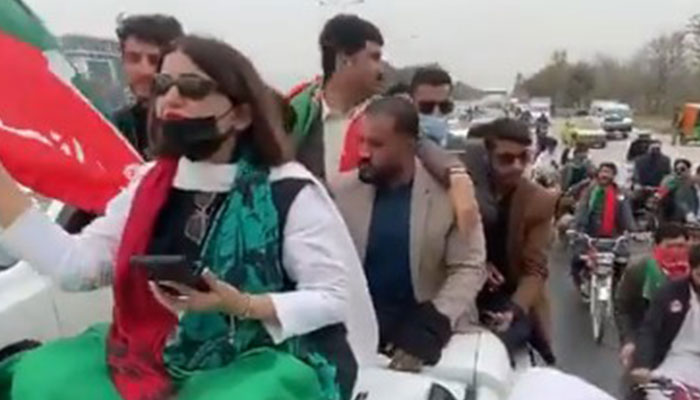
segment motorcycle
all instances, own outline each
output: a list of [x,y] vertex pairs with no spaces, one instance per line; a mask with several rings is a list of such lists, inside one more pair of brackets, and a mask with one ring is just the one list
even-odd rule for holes
[[597,344],[601,344],[605,333],[606,322],[612,318],[614,305],[613,298],[616,282],[616,271],[628,263],[627,257],[618,256],[618,250],[629,240],[626,234],[616,238],[593,238],[585,233],[570,231],[569,234],[576,240],[583,240],[586,244],[586,249],[580,256],[586,267],[581,270],[581,284],[580,289],[583,299],[588,302],[593,336]]
[[[680,400],[700,400],[700,389],[684,383],[671,379],[663,377],[653,377],[649,383],[636,386],[633,395],[635,399],[657,399]],[[651,396],[657,394],[654,398]]]

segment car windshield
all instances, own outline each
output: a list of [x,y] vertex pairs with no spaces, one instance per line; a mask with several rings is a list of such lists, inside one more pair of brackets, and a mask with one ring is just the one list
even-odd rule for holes
[[631,112],[629,108],[625,107],[617,107],[613,108],[607,109],[604,112],[605,117],[608,118],[626,118],[630,116]]

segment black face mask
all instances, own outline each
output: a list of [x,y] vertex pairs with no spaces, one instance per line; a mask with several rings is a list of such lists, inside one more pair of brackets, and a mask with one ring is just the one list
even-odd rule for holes
[[192,161],[200,161],[209,158],[220,148],[222,144],[233,130],[223,134],[218,129],[217,123],[220,118],[212,116],[209,117],[162,121],[162,133],[165,144],[165,152],[169,155],[178,157],[183,155]]

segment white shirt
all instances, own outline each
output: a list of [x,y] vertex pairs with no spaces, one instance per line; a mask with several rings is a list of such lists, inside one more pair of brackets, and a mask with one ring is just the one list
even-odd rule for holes
[[691,294],[690,307],[679,332],[673,342],[668,354],[660,366],[656,369],[655,373],[665,377],[674,379],[696,387],[700,389],[700,298],[695,292],[691,290]]
[[344,114],[331,109],[323,98],[321,105],[322,109],[323,135],[324,151],[324,161],[327,181],[331,179],[339,173],[340,163],[344,147],[344,143],[346,134],[353,112],[349,112]]
[[[292,336],[301,335],[332,324],[345,322],[349,332],[349,340],[356,356],[361,361],[371,359],[376,352],[378,338],[376,320],[362,267],[341,216],[323,186],[301,164],[289,163],[271,170],[270,181],[293,177],[312,180],[313,184],[302,189],[290,208],[285,227],[282,248],[282,263],[288,274],[298,285],[295,291],[270,294],[280,324],[266,324],[267,331],[277,343]],[[25,259],[40,273],[50,276],[68,290],[84,291],[111,284],[113,266],[136,189],[151,164],[143,169],[137,178],[108,204],[105,215],[95,220],[78,235],[70,235],[36,208],[31,208],[17,218],[12,225],[0,233],[0,245]],[[195,163],[183,158],[179,164],[173,186],[179,189],[224,192],[230,190],[236,175],[236,165],[220,165],[201,162]]]

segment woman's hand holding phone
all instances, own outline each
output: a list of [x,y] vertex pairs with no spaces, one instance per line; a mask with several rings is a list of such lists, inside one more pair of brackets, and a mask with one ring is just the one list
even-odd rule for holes
[[211,271],[207,270],[201,274],[204,281],[209,287],[209,291],[201,291],[179,283],[166,281],[157,282],[153,281],[149,282],[151,290],[158,301],[165,307],[175,314],[183,312],[220,312],[240,316],[250,316],[252,309],[252,297],[239,291],[238,289],[227,283],[218,279]]

